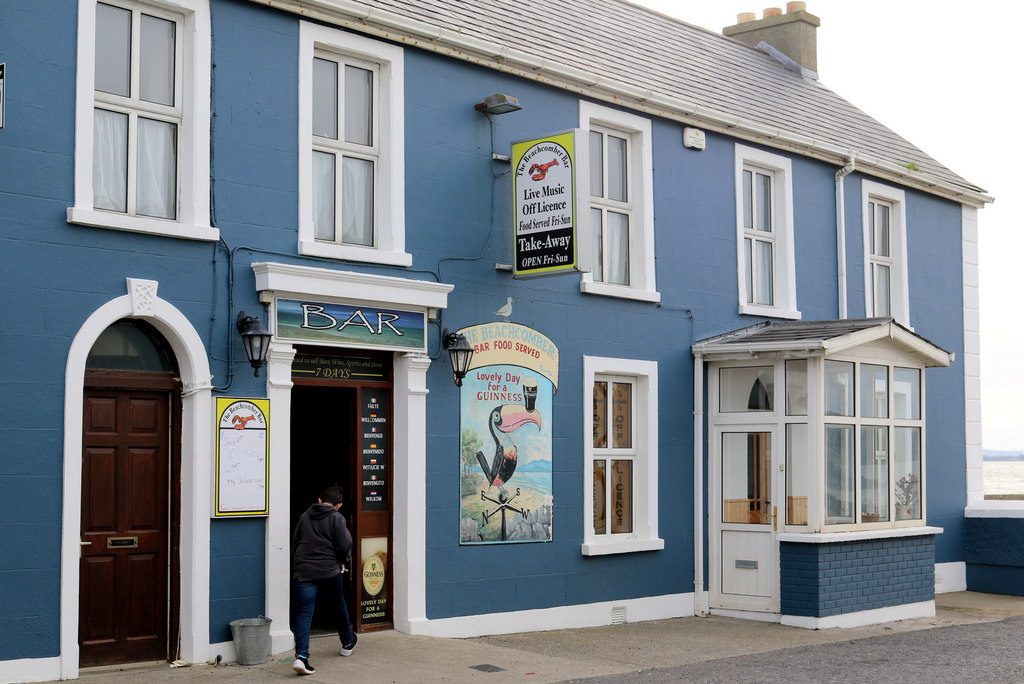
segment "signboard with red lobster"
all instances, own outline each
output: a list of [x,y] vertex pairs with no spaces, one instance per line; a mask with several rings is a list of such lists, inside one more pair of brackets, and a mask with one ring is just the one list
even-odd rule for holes
[[270,403],[268,399],[216,397],[216,422],[218,438],[216,448],[216,475],[213,489],[214,517],[245,516],[263,516],[269,514],[269,419]]
[[577,129],[535,139],[515,142],[512,146],[514,209],[514,276],[518,278],[589,271],[589,232],[583,224],[590,213],[580,209],[586,205],[579,193],[590,186],[580,174],[586,174],[587,164],[579,163],[578,157],[586,148],[578,142],[585,139]]

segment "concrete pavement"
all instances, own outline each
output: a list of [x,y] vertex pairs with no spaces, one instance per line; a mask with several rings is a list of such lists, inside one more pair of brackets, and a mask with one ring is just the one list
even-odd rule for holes
[[[867,681],[922,681],[1024,682],[1024,662],[1019,645],[1024,634],[1024,597],[963,592],[937,595],[937,616],[849,629],[812,630],[718,616],[681,618],[603,627],[461,639],[412,636],[392,631],[363,634],[352,657],[340,657],[336,636],[315,638],[310,659],[318,672],[301,678],[307,682],[344,682],[348,684],[416,683],[479,684],[578,682],[774,682],[848,681],[852,676]],[[82,681],[114,684],[192,682],[279,682],[284,678],[300,678],[291,671],[292,657],[281,657],[259,666],[200,665],[171,669],[166,664],[82,671]],[[962,678],[950,671],[944,657],[962,663]]]

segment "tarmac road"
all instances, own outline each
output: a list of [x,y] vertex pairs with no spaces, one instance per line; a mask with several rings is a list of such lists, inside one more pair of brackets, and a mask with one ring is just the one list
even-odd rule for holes
[[1024,617],[1013,617],[997,622],[960,625],[846,641],[823,645],[787,649],[761,654],[706,661],[696,664],[645,670],[637,673],[571,680],[571,684],[657,684],[684,682],[707,684],[734,684],[738,682],[765,684],[812,684],[862,682],[938,683],[967,682],[978,684],[1024,682]]

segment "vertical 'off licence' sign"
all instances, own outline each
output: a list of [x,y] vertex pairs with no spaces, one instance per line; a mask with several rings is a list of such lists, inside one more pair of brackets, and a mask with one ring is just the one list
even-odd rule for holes
[[587,166],[576,162],[583,147],[577,143],[582,139],[578,129],[536,139],[514,142],[512,148],[514,207],[514,277],[531,277],[589,270],[589,250],[586,230],[581,227],[581,219],[589,214],[580,210],[583,205],[579,197],[580,189],[588,186],[580,176]]

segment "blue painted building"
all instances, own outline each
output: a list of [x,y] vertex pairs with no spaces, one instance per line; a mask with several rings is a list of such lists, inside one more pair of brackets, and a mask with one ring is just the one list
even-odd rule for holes
[[[271,618],[271,651],[289,651],[289,539],[295,519],[327,483],[341,482],[356,543],[350,604],[358,627],[454,637],[716,613],[818,627],[850,625],[931,614],[935,592],[967,588],[964,508],[981,499],[976,213],[991,198],[818,83],[813,43],[818,19],[800,6],[715,34],[615,0],[450,3],[442,0],[64,0],[45,4],[19,0],[0,8],[0,61],[5,67],[0,173],[3,312],[0,323],[0,579],[0,682],[72,678],[89,665],[169,658],[197,662],[234,653],[228,622],[261,614]],[[524,278],[515,248],[527,211],[569,216],[578,272]],[[570,162],[534,169],[512,153],[514,141],[537,142],[576,129]],[[576,184],[566,207],[523,209],[528,186],[548,173]],[[464,385],[454,384],[445,331],[461,331],[475,351]],[[265,364],[252,375],[241,333],[250,318],[267,327]],[[496,401],[494,425],[472,418]],[[500,366],[501,387],[481,385]]]

